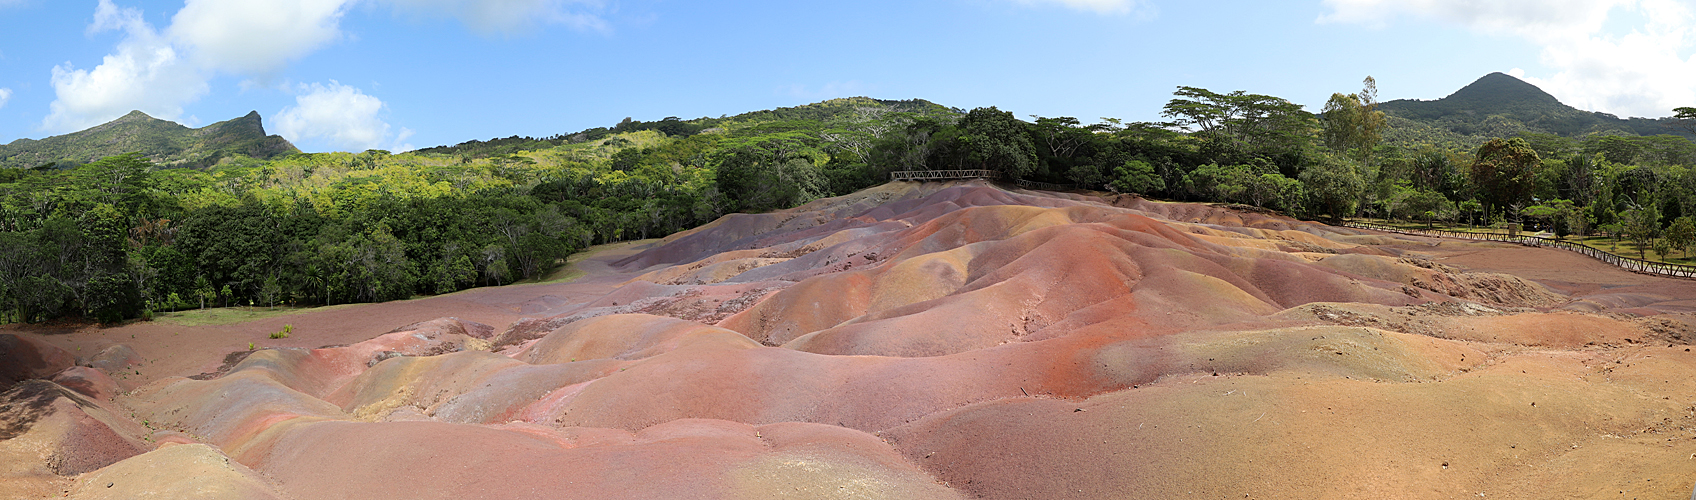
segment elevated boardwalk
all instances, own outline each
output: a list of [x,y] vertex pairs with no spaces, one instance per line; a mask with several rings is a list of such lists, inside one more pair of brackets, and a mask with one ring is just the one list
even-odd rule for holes
[[1514,236],[1500,233],[1472,233],[1442,230],[1425,230],[1405,229],[1360,222],[1345,222],[1343,226],[1378,231],[1421,236],[1515,243],[1530,246],[1559,248],[1588,256],[1628,271],[1663,276],[1685,278],[1696,278],[1696,266],[1663,263],[1625,257],[1607,252],[1579,243],[1527,235]]
[[1000,172],[989,170],[918,170],[914,171],[897,171],[891,172],[891,181],[934,181],[968,179],[999,179],[1001,176]]
[[[999,180],[1003,177],[1000,172],[992,170],[921,170],[917,171],[895,171],[890,173],[890,181],[915,181],[919,182],[934,181],[977,179]],[[1078,185],[1066,184],[1056,184],[1033,181],[1022,179],[1017,179],[1012,182],[1022,188],[1052,191],[1068,191],[1077,189]]]

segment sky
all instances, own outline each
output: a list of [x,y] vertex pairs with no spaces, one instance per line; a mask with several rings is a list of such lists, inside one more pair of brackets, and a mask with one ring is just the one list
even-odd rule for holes
[[1625,116],[1661,117],[1696,100],[1696,4],[1674,0],[1320,0],[1286,1],[1070,0],[741,1],[601,0],[0,0],[0,143],[65,134],[109,121],[134,110],[196,128],[258,111],[268,132],[284,136],[305,151],[405,150],[513,135],[541,137],[614,124],[626,117],[644,121],[726,115],[852,96],[928,100],[963,110],[992,105],[1020,116],[1073,116],[1089,124],[1105,117],[1154,122],[1178,85],[1273,95],[1317,111],[1331,94],[1357,92],[1365,76],[1376,78],[1380,100],[1440,98],[1493,71],[1519,76],[1575,107]]

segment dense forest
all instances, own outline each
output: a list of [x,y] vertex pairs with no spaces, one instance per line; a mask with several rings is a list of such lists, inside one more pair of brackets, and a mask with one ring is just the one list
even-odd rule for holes
[[139,154],[114,155],[86,164],[0,169],[0,321],[38,321],[65,316],[116,322],[161,311],[231,305],[315,305],[389,300],[538,278],[587,245],[668,235],[731,213],[775,210],[884,183],[892,170],[993,169],[1007,177],[1167,199],[1252,205],[1309,218],[1375,217],[1493,223],[1520,221],[1564,234],[1602,230],[1677,247],[1696,239],[1696,145],[1682,136],[1599,132],[1573,136],[1519,129],[1510,135],[1421,142],[1395,129],[1409,118],[1385,114],[1370,77],[1361,91],[1334,94],[1317,114],[1274,96],[1180,86],[1161,112],[1166,122],[1081,121],[1070,117],[1019,117],[993,107],[961,110],[925,102],[853,98],[718,118],[633,121],[545,138],[511,137],[395,154],[385,152],[294,154],[262,160],[235,154],[208,168],[169,167]]

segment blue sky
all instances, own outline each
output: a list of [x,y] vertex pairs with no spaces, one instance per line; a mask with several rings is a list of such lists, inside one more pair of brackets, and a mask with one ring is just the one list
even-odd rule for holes
[[1312,0],[1308,1],[976,0],[817,2],[622,0],[0,0],[0,143],[66,133],[111,120],[133,109],[196,127],[258,111],[270,133],[281,133],[305,151],[407,149],[514,135],[547,136],[634,119],[715,116],[859,95],[888,99],[922,98],[961,109],[993,105],[1020,115],[1153,120],[1178,85],[1276,95],[1317,110],[1332,92],[1354,92],[1367,74],[1377,78],[1381,99],[1438,99],[1492,71],[1511,72],[1575,106],[1627,116],[1666,116],[1674,106],[1696,105],[1696,8],[1677,0]]

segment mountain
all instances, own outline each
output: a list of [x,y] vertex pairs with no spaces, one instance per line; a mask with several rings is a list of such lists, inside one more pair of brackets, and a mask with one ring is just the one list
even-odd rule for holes
[[1391,143],[1411,144],[1426,143],[1470,149],[1492,138],[1513,136],[1523,132],[1549,134],[1572,138],[1594,135],[1643,136],[1681,133],[1666,119],[1631,118],[1623,119],[1608,113],[1583,111],[1565,104],[1536,86],[1509,75],[1497,72],[1487,75],[1444,98],[1430,101],[1406,99],[1382,103],[1380,107],[1390,118],[1390,132],[1386,138]]
[[598,140],[617,133],[657,130],[673,137],[684,137],[712,130],[743,130],[753,127],[765,132],[778,131],[802,122],[835,123],[849,122],[860,118],[866,112],[900,112],[922,114],[950,113],[963,114],[964,110],[946,107],[923,99],[899,100],[885,100],[862,97],[832,99],[810,104],[750,112],[717,118],[705,117],[688,120],[670,117],[650,122],[634,121],[628,118],[611,127],[596,127],[573,133],[555,135],[543,138],[516,136],[469,141],[450,146],[445,145],[421,149],[416,152],[455,155],[482,158]]
[[224,159],[237,155],[266,159],[301,152],[281,136],[266,135],[259,114],[255,111],[241,117],[195,129],[173,122],[154,118],[140,111],[134,111],[116,120],[81,131],[38,140],[20,139],[0,147],[0,168],[27,168],[53,164],[60,166],[83,164],[108,156],[138,152],[160,165],[201,168],[212,166]]

